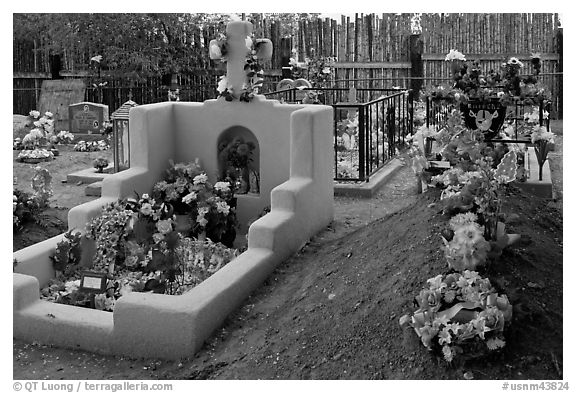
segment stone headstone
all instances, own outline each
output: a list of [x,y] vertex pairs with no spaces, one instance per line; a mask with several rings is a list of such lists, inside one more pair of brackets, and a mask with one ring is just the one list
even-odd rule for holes
[[13,116],[13,138],[23,138],[27,134],[28,134],[32,127],[32,122],[29,116],[20,115],[15,113]]
[[69,105],[69,124],[70,132],[88,134],[98,133],[102,130],[104,121],[109,121],[108,110],[108,106],[106,105],[88,102],[81,102],[75,104]]
[[282,79],[277,85],[277,89],[278,91],[283,90],[294,88],[294,82],[292,79],[286,78],[287,79]]
[[312,88],[312,84],[306,79],[302,78],[299,78],[294,81],[294,86],[298,89],[296,92],[296,97],[295,97],[297,101],[303,101],[307,94],[307,91],[302,89],[311,88]]
[[83,80],[79,79],[67,79],[63,80],[43,80],[42,87],[40,96],[37,110],[42,114],[48,111],[53,113],[55,122],[54,121],[55,131],[68,130],[69,126],[69,113],[68,108],[71,104],[83,101],[85,93],[85,84]]

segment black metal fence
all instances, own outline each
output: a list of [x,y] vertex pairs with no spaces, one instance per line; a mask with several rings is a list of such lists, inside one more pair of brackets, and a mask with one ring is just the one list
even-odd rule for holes
[[289,103],[319,103],[332,106],[334,110],[334,179],[338,181],[368,181],[371,176],[399,153],[405,142],[405,137],[413,132],[413,96],[411,90],[360,88],[356,89],[336,88],[293,88],[264,94],[269,98],[277,99]]

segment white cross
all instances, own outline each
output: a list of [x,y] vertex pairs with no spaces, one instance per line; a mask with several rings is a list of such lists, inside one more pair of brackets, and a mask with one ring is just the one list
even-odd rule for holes
[[[230,21],[226,27],[227,45],[227,75],[228,85],[233,91],[235,96],[238,96],[246,82],[246,72],[244,69],[246,58],[249,53],[249,49],[247,43],[247,38],[251,35],[253,28],[252,23],[245,21]],[[266,60],[271,57],[271,43],[267,39],[269,47],[267,51],[265,50],[258,54],[258,59]],[[217,40],[212,40],[211,44]]]
[[235,95],[241,91],[246,79],[246,74],[244,70],[245,61],[249,50],[246,44],[246,39],[252,32],[253,27],[251,23],[246,21],[230,21],[226,28],[228,48],[227,75],[228,83]]

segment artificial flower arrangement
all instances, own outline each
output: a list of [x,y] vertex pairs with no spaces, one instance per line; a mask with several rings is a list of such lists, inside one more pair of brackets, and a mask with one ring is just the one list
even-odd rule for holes
[[346,118],[341,120],[337,122],[336,126],[337,134],[337,150],[342,151],[353,150],[358,149],[358,145],[356,140],[358,136],[358,115],[356,111],[352,114],[349,112]]
[[13,232],[17,232],[28,222],[32,222],[36,220],[38,216],[38,214],[42,209],[40,206],[40,201],[35,197],[29,193],[14,188],[13,193]]
[[[258,39],[251,37],[247,37],[245,41],[246,49],[246,56],[244,68],[246,79],[240,92],[233,91],[233,87],[229,83],[227,76],[221,76],[217,88],[220,97],[224,97],[226,101],[232,101],[235,99],[246,102],[250,102],[259,91],[263,84],[263,80],[264,71],[260,63],[261,59],[270,57],[272,48],[269,40],[265,39]],[[218,38],[210,42],[209,49],[210,58],[214,60],[218,60],[222,63],[228,62],[228,39],[226,34],[220,34]]]
[[71,144],[74,139],[75,138],[73,134],[65,130],[62,130],[56,134],[52,139],[53,143],[58,144]]
[[81,140],[76,143],[73,148],[74,151],[84,152],[88,152],[101,151],[108,150],[110,147],[109,143],[105,140],[93,141],[85,141]]
[[39,213],[49,205],[49,199],[53,194],[51,183],[52,177],[47,169],[38,166],[34,168],[34,174],[32,178],[31,185],[33,191],[32,194],[16,189],[13,190],[13,231],[15,232],[21,229],[23,225],[29,222],[33,222],[39,220]]
[[108,159],[104,157],[97,157],[93,162],[93,166],[97,171],[98,173],[102,173],[104,169],[104,168],[108,167],[109,163]]
[[213,184],[208,181],[208,177],[201,167],[198,161],[187,163],[175,163],[170,160],[170,165],[163,180],[154,185],[152,195],[154,199],[164,201],[174,209],[174,213],[187,216],[191,224],[189,234],[196,237],[202,234],[216,242],[221,242],[231,248],[236,234],[235,229],[237,225],[233,185],[227,181],[220,181]]
[[314,49],[312,49],[310,58],[306,57],[302,64],[293,58],[290,58],[289,66],[290,65],[293,78],[306,78],[312,85],[312,87],[325,87],[329,84],[330,80],[333,75],[332,69],[332,65],[337,59],[333,57],[319,57],[315,55]]
[[441,199],[445,201],[444,213],[451,215],[471,211],[479,214],[479,222],[485,227],[484,235],[487,241],[496,242],[499,246],[515,239],[503,238],[502,225],[499,221],[501,198],[502,192],[505,186],[517,178],[517,155],[515,151],[510,149],[504,144],[497,144],[490,146],[483,141],[483,133],[478,130],[471,130],[463,126],[460,111],[454,110],[445,129],[441,130],[435,138],[438,144],[443,160],[450,162],[451,168],[431,178],[432,184],[443,189]]
[[536,80],[541,70],[541,60],[540,55],[536,53],[532,55],[531,60],[533,67],[533,74],[528,76],[521,76],[520,72],[525,66],[517,57],[511,57],[501,65],[501,73],[494,70],[483,71],[478,62],[466,60],[465,55],[453,49],[445,56],[445,61],[449,63],[453,81],[448,85],[440,85],[426,90],[424,94],[434,100],[444,100],[454,103],[467,103],[472,99],[483,101],[496,99],[501,103],[506,105],[519,101],[525,104],[538,104],[547,96],[546,89]]
[[535,125],[532,132],[531,137],[531,142],[532,142],[539,166],[539,180],[542,180],[543,171],[543,167],[546,160],[549,152],[553,147],[555,135],[551,132],[544,126]]
[[36,148],[32,150],[23,150],[18,154],[17,159],[19,161],[24,162],[37,163],[43,161],[48,161],[54,159],[54,153],[50,150],[42,148]]
[[29,113],[34,128],[23,138],[22,142],[25,146],[34,148],[39,147],[45,147],[48,143],[50,138],[54,133],[54,123],[53,114],[47,110],[42,117],[39,111],[34,110]]
[[400,325],[405,328],[413,328],[423,344],[427,349],[440,355],[448,362],[452,362],[458,358],[465,359],[471,357],[477,357],[505,346],[504,329],[512,321],[512,306],[505,295],[499,295],[490,282],[488,278],[483,278],[475,271],[465,270],[461,272],[455,272],[434,277],[427,280],[427,287],[423,288],[415,300],[419,308],[412,314],[407,314],[400,318]]
[[[182,294],[197,285],[237,256],[237,251],[210,240],[189,238],[176,231],[173,209],[168,203],[158,202],[144,193],[139,199],[128,198],[109,205],[104,208],[102,214],[87,224],[86,235],[82,236],[79,232],[68,232],[58,245],[52,258],[56,276],[41,292],[42,298],[49,301],[88,307],[109,311],[113,311],[117,299],[129,292],[151,292],[175,295]],[[91,272],[100,273],[107,278],[106,292],[95,294],[80,289],[81,274],[85,267],[84,259],[91,262]]]

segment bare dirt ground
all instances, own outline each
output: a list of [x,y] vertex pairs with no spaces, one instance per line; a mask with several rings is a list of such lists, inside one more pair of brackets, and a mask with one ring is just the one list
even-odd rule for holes
[[[507,334],[507,345],[502,352],[487,358],[449,367],[443,364],[423,347],[413,331],[402,331],[398,324],[398,317],[413,310],[412,300],[429,278],[448,269],[441,251],[440,230],[446,226],[447,218],[442,215],[438,194],[433,190],[418,196],[414,177],[408,167],[403,167],[374,198],[367,200],[337,197],[335,201],[335,220],[330,227],[316,236],[299,253],[283,263],[275,271],[214,334],[197,354],[179,361],[152,359],[130,359],[13,341],[13,379],[137,379],[426,379],[464,379],[464,372],[471,372],[475,379],[561,379],[563,374],[563,301],[562,272],[563,240],[562,189],[556,191],[557,201],[536,198],[513,187],[506,197],[503,208],[510,218],[506,228],[523,236],[520,244],[505,252],[500,262],[482,272],[507,293],[514,306],[514,320]],[[550,156],[554,187],[562,184],[562,153],[561,146]]]

